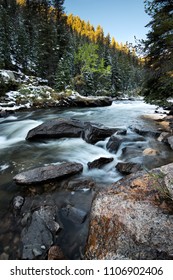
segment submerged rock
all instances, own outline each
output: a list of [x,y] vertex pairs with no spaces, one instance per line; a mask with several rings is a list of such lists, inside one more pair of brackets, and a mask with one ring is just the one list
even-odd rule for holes
[[162,132],[156,131],[147,130],[138,128],[133,128],[133,131],[140,135],[145,136],[155,137],[159,137],[161,133]]
[[63,163],[59,165],[51,165],[43,167],[39,167],[28,171],[23,172],[17,175],[13,178],[16,183],[19,184],[24,185],[39,184],[51,181],[53,180],[62,179],[66,177],[74,175],[83,171],[83,165],[78,163]]
[[130,162],[119,162],[116,166],[117,170],[121,173],[125,175],[132,174],[130,173],[135,173],[141,169],[141,164]]
[[143,151],[143,155],[146,156],[155,156],[159,154],[159,151],[151,148],[147,148]]
[[82,210],[77,208],[70,205],[67,205],[67,206],[61,209],[61,212],[63,216],[73,222],[78,224],[82,224],[85,220],[87,216],[87,212],[86,212]]

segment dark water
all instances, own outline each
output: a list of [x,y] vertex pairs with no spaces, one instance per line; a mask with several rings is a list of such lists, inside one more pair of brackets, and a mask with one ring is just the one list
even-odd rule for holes
[[[120,161],[128,161],[139,162],[143,164],[146,168],[150,168],[168,163],[173,160],[173,152],[165,145],[150,137],[145,137],[144,141],[140,142],[132,141],[137,135],[131,129],[131,127],[139,127],[142,129],[156,130],[155,123],[144,119],[140,116],[152,113],[156,110],[155,106],[146,104],[141,101],[126,101],[122,102],[114,102],[111,106],[99,108],[87,108],[53,109],[24,112],[17,112],[15,115],[0,119],[0,219],[8,209],[9,203],[12,197],[19,191],[19,187],[14,184],[12,178],[19,172],[48,164],[57,164],[64,161],[72,161],[82,163],[84,168],[82,177],[93,178],[96,182],[104,184],[110,183],[118,180],[123,176],[115,169],[115,165]],[[74,118],[85,121],[90,121],[100,123],[106,126],[123,128],[127,129],[127,133],[129,140],[123,143],[116,154],[110,153],[106,148],[107,139],[99,142],[94,145],[86,143],[83,139],[77,138],[64,138],[57,140],[44,141],[41,143],[30,143],[25,140],[28,131],[47,120],[49,120],[57,117]],[[100,157],[113,157],[114,161],[107,165],[102,169],[98,169],[88,170],[87,163]],[[153,157],[146,157],[142,156],[142,150],[149,147],[159,150],[160,154],[153,161]],[[128,147],[129,151],[125,156],[122,152],[124,147]],[[133,152],[135,150],[140,152]]]

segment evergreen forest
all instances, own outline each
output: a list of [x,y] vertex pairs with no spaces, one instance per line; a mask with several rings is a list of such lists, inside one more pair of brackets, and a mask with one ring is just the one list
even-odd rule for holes
[[89,21],[85,22],[77,16],[65,14],[65,5],[64,0],[56,0],[52,1],[42,0],[35,1],[31,0],[0,0],[0,69],[6,69],[20,71],[47,79],[50,86],[58,91],[62,91],[68,88],[75,90],[84,96],[93,95],[106,95],[117,97],[126,93],[130,95],[142,94],[148,102],[155,103],[159,103],[165,101],[172,96],[173,74],[172,68],[173,62],[172,48],[173,36],[173,0],[155,0],[151,1],[145,0],[145,4],[146,12],[151,16],[152,20],[148,25],[150,30],[147,36],[147,40],[143,43],[143,58],[137,56],[136,48],[127,42],[125,45],[119,43],[109,34],[104,35],[104,29],[99,25],[95,29]]

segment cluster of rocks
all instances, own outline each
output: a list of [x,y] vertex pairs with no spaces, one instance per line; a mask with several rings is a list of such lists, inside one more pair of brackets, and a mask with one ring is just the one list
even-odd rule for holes
[[[6,246],[4,248],[4,252],[0,255],[0,259],[58,259],[78,259],[82,258],[84,254],[84,250],[88,234],[89,222],[89,215],[93,198],[95,194],[93,188],[95,183],[90,180],[82,180],[70,178],[70,174],[68,174],[69,180],[63,180],[61,175],[59,180],[53,181],[52,180],[40,183],[30,184],[30,182],[26,182],[19,183],[22,188],[19,194],[14,197],[11,204],[11,210],[0,223],[0,224],[3,229],[3,236],[0,235],[0,239],[5,235]],[[65,164],[63,164],[65,170],[70,167]],[[76,164],[71,164],[71,168],[75,168]]]
[[[140,166],[129,163],[118,163],[116,167],[126,174],[133,173],[120,180],[116,183],[111,185],[107,190],[103,190],[97,194],[93,202],[91,212],[90,219],[89,234],[86,246],[84,259],[90,260],[99,259],[105,260],[120,259],[137,259],[141,260],[158,259],[173,259],[173,168],[173,163],[146,171],[140,171]],[[172,133],[172,128],[173,118],[170,116],[159,121],[159,126],[164,124],[164,131],[166,121],[166,131],[162,132],[152,133],[153,136],[158,137],[158,141],[162,141],[167,144],[172,148],[171,142],[173,138]],[[155,161],[159,152],[150,148],[146,148],[143,153],[151,156]],[[150,134],[151,135],[149,131],[142,131],[135,129],[136,132],[142,136]],[[114,146],[116,151],[118,145]]]
[[[113,128],[102,126],[104,125],[88,122],[84,122],[74,119],[69,119],[59,118],[57,119],[51,120],[44,123],[29,131],[26,137],[26,140],[31,141],[40,141],[44,139],[58,139],[64,137],[80,137],[86,141],[87,143],[94,144],[107,138],[109,139],[106,145],[106,149],[113,154],[116,154],[120,147],[121,143],[130,143],[126,147],[122,148],[122,157],[126,159],[130,158],[132,154],[136,156],[154,156],[159,152],[155,150],[147,147],[147,144],[144,137],[139,135],[151,134],[151,136],[158,136],[158,133],[153,131],[145,131],[138,129],[139,136],[136,133],[136,129],[134,135],[128,135],[126,129],[118,128]],[[116,167],[118,171],[124,175],[129,174],[138,170],[142,168],[141,164],[134,162],[129,161],[125,162],[119,162]],[[98,158],[94,162],[88,163],[88,168],[100,168],[114,160],[114,158]]]

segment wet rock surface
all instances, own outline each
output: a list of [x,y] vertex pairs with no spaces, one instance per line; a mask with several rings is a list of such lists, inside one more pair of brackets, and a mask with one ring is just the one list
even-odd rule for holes
[[159,137],[161,132],[157,131],[152,131],[139,128],[135,127],[134,129],[133,127],[133,131],[140,135],[145,136],[155,137]]
[[74,206],[68,205],[67,206],[62,208],[61,210],[61,214],[66,218],[67,218],[71,221],[78,224],[82,224],[85,220],[87,216],[87,212],[84,211],[80,209],[75,208]]
[[89,169],[97,168],[99,169],[103,167],[104,165],[108,164],[114,160],[114,158],[106,158],[102,157],[98,159],[97,159],[92,162],[90,162],[87,164]]
[[[59,227],[58,223],[56,223],[55,220],[55,209],[46,207],[42,207],[38,210],[34,211],[31,217],[31,222],[22,230],[21,237],[21,241],[23,245],[22,255],[22,259],[33,259],[42,256],[50,247],[53,243],[53,234],[52,236],[53,231],[57,232],[60,227]],[[57,225],[58,226],[55,226],[55,222]]]
[[105,127],[100,125],[100,127],[97,125],[93,125],[95,124],[88,123],[85,127],[85,128],[82,134],[82,138],[88,143],[94,144],[99,141],[103,140],[108,137],[109,137],[119,129],[115,128],[111,128]]
[[116,132],[118,134],[125,134],[127,130],[123,130],[118,128],[112,128],[106,127],[100,124],[97,124],[89,122],[83,122],[79,120],[75,119],[66,119],[61,118],[49,121],[48,121],[36,127],[29,131],[26,137],[26,140],[33,141],[48,139],[57,139],[61,138],[66,137],[72,138],[81,137],[88,143],[94,144],[99,141],[103,140],[108,137],[109,137]]
[[123,138],[119,136],[113,136],[115,135],[111,136],[107,144],[106,145],[106,149],[107,147],[108,151],[115,153],[117,153],[118,150],[120,146],[123,141]]
[[143,155],[146,156],[157,156],[159,153],[159,151],[151,148],[147,148],[143,151]]
[[142,169],[142,168],[141,164],[130,162],[119,162],[116,166],[117,170],[121,173],[125,175],[132,174],[130,173],[135,173],[140,170]]
[[[43,191],[41,192],[36,190],[34,186],[30,186],[30,188],[27,192],[23,192],[24,202],[17,212],[13,202],[11,211],[4,217],[3,224],[4,233],[10,231],[11,233],[6,234],[5,239],[9,247],[6,246],[6,251],[2,252],[2,259],[8,257],[8,259],[60,259],[78,259],[82,258],[88,234],[88,229],[89,217],[91,205],[95,192],[90,189],[90,182],[85,182],[85,190],[82,183],[79,185],[77,190],[71,186],[69,191],[68,185],[74,180],[70,180],[58,185],[63,187],[57,190],[47,192]],[[18,249],[12,254],[10,247],[11,246]],[[0,236],[0,242],[4,240],[4,234]],[[17,232],[14,237],[13,232]],[[75,186],[76,179],[75,178],[74,184]]]
[[73,137],[80,137],[81,134],[84,128],[84,123],[83,123],[78,120],[66,119],[61,118],[57,119],[48,121],[29,131],[26,137],[26,140],[32,140],[45,139],[54,138]]
[[43,167],[35,168],[35,169],[23,172],[17,175],[13,178],[16,183],[22,185],[40,184],[43,183],[55,180],[61,179],[65,177],[71,176],[76,174],[82,172],[83,169],[83,165],[78,163],[63,163],[59,165],[51,165]]
[[173,136],[169,136],[167,139],[169,144],[172,149],[173,149]]

